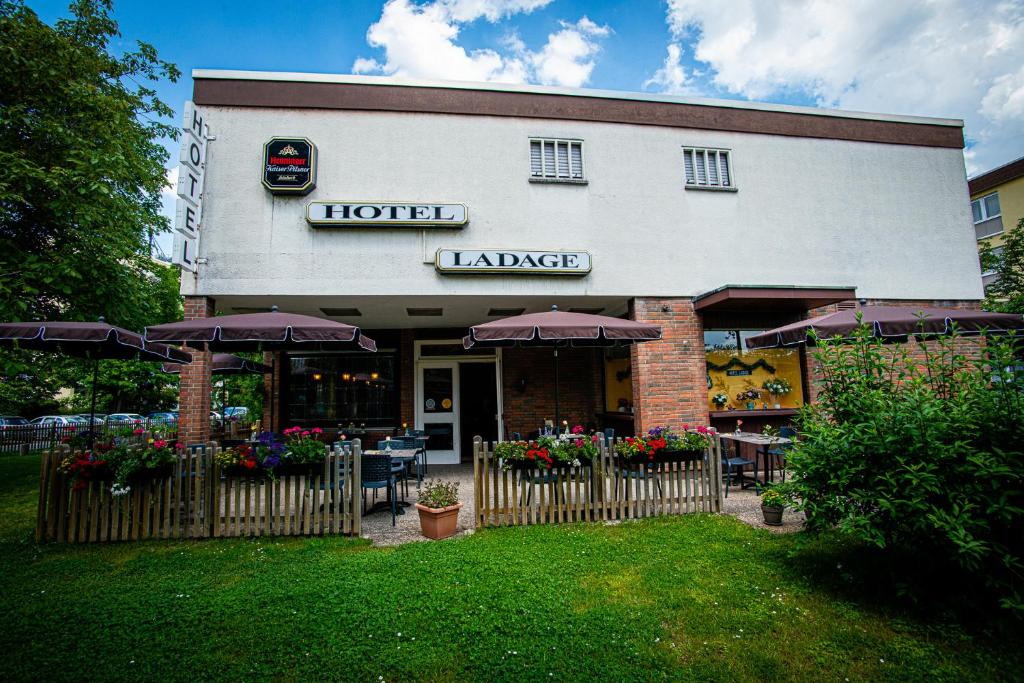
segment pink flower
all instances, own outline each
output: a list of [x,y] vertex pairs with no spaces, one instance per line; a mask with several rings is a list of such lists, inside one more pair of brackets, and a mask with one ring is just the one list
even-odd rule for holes
[[592,434],[592,441],[593,443],[597,443],[599,439],[599,438],[598,434],[594,434],[593,436]]
[[339,436],[339,440],[343,440],[342,441],[346,440],[346,436],[343,434],[342,434]]
[[582,439],[578,439],[574,442],[577,448],[582,448],[584,443]]
[[133,435],[140,435],[144,433],[144,430],[140,428],[137,428],[133,430]]
[[302,431],[301,434],[303,437],[307,437],[310,436],[310,433],[307,429],[306,431]]
[[576,424],[572,429],[572,433],[575,434],[581,434],[584,432],[584,428],[582,425]]
[[311,430],[313,434],[317,434],[318,435],[323,433],[323,432],[322,428],[316,427]]

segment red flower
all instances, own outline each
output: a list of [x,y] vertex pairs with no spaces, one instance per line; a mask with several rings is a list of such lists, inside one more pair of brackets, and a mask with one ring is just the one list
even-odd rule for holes
[[243,461],[243,465],[248,469],[251,470],[255,468],[257,464],[255,459],[247,459]]

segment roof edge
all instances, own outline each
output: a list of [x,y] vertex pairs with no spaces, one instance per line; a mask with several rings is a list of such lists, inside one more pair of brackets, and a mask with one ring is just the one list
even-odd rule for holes
[[553,95],[618,100],[651,102],[784,113],[826,117],[855,119],[964,128],[963,119],[903,115],[735,100],[693,97],[653,93],[601,89],[569,88],[552,86],[422,79],[387,76],[369,76],[345,74],[203,69],[192,69],[192,80],[239,80],[405,87],[414,88],[440,88],[444,89]]

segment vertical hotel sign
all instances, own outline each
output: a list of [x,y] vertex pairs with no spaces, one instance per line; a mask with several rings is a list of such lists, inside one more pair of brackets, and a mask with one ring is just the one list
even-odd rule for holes
[[199,235],[202,223],[202,205],[208,144],[210,137],[203,113],[197,110],[192,102],[185,102],[184,121],[179,158],[174,248],[172,262],[191,272],[196,272]]

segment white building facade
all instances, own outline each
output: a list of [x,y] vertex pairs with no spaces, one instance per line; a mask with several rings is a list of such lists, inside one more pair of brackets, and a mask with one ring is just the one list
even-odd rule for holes
[[[380,344],[388,359],[284,357],[277,392],[282,422],[386,433],[405,424],[437,433],[439,460],[459,461],[469,435],[527,434],[550,418],[546,355],[514,349],[482,357],[464,355],[454,345],[468,326],[521,310],[574,309],[657,321],[665,327],[665,341],[636,347],[628,356],[579,349],[566,393],[574,422],[626,432],[668,422],[715,422],[754,412],[753,419],[785,419],[810,395],[804,358],[754,358],[741,349],[742,336],[830,306],[901,300],[970,306],[983,296],[962,154],[962,122],[624,93],[484,84],[426,83],[380,78],[199,70],[194,73],[194,106],[208,128],[198,240],[187,242],[196,272],[182,271],[188,316],[279,308],[357,324]],[[387,382],[358,394],[342,383],[324,388],[323,377],[357,373],[363,362]],[[759,388],[764,379],[789,373],[792,392],[748,401],[735,398],[737,386]],[[290,139],[309,168],[293,178],[279,153]],[[275,193],[263,183],[269,168],[302,187],[299,193]]]

